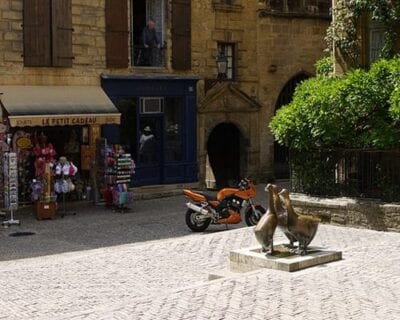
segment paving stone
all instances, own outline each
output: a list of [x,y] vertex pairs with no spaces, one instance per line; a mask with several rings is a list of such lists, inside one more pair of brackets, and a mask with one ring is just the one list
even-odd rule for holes
[[[237,277],[208,281],[208,275],[212,270],[228,268],[229,251],[256,245],[252,229],[239,225],[235,229],[226,231],[221,226],[213,227],[206,233],[190,233],[184,224],[182,198],[177,198],[137,202],[132,213],[122,215],[109,212],[81,213],[74,217],[40,222],[24,218],[26,228],[37,230],[37,236],[10,241],[6,230],[1,230],[0,240],[4,240],[0,249],[4,261],[0,261],[0,267],[3,275],[0,279],[0,319],[226,319],[400,319],[400,234],[325,225],[321,225],[312,245],[332,248],[343,252],[343,260],[291,273],[274,270],[260,270]],[[284,235],[278,232],[276,241],[285,241]],[[53,236],[55,244],[44,245]],[[22,246],[35,250],[29,255]],[[143,226],[148,222],[155,224]]]

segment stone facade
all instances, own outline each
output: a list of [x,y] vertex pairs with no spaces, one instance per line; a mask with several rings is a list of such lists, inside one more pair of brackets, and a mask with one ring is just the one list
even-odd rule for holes
[[24,67],[23,60],[23,45],[22,14],[23,0],[3,0],[0,5],[0,46],[1,50],[0,57],[0,84],[5,85],[98,85],[100,82],[100,74],[105,71],[105,25],[104,12],[105,0],[72,0],[73,42],[73,53],[74,59],[72,68],[48,68],[42,67],[38,68]]
[[[230,122],[239,128],[246,144],[246,155],[241,161],[241,174],[261,181],[273,176],[273,138],[268,128],[268,124],[275,111],[276,102],[283,87],[294,76],[300,73],[314,74],[314,62],[323,55],[325,33],[330,19],[305,16],[261,14],[266,5],[255,1],[228,1],[206,0],[192,1],[192,25],[191,38],[192,70],[176,71],[171,68],[171,0],[165,1],[166,12],[165,16],[166,68],[149,68],[131,67],[124,69],[107,69],[105,53],[105,0],[72,0],[73,44],[72,48],[74,59],[72,68],[23,67],[22,0],[2,0],[0,6],[0,85],[99,85],[101,73],[114,74],[184,74],[197,75],[205,79],[215,79],[217,75],[215,62],[218,42],[235,44],[235,79],[228,85],[218,83],[214,89],[205,92],[206,80],[201,80],[198,84],[198,103],[200,112],[198,119],[198,141],[199,181],[205,181],[205,173],[208,136],[215,126],[223,122]],[[220,109],[213,109],[216,104]]]
[[323,198],[313,197],[297,194],[291,194],[292,203],[298,211],[305,214],[309,214],[320,217],[324,223],[325,222],[340,225],[354,226],[383,231],[400,231],[400,204],[388,204],[383,202],[377,201],[359,199],[343,198]]
[[[274,139],[268,128],[268,124],[274,113],[278,97],[286,83],[292,78],[300,73],[311,75],[314,73],[314,63],[323,56],[324,38],[329,23],[329,19],[315,19],[308,17],[284,15],[262,14],[265,8],[256,1],[233,1],[234,5],[226,5],[216,4],[217,1],[197,1],[192,4],[193,15],[192,34],[192,63],[194,72],[205,78],[216,77],[217,42],[233,43],[236,48],[237,59],[236,78],[229,87],[217,83],[218,89],[209,91],[205,94],[199,89],[199,110],[198,141],[200,173],[199,180],[204,182],[208,138],[215,126],[222,122],[229,122],[237,126],[247,143],[246,148],[245,163],[241,167],[241,176],[248,176],[260,181],[265,181],[273,176],[273,151]],[[201,89],[204,84],[202,80],[199,84]],[[234,93],[231,86],[235,87]],[[244,94],[248,99],[243,99]]]

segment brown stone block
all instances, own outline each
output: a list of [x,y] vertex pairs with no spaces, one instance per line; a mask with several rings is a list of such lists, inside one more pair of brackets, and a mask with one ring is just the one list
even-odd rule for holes
[[9,20],[17,20],[22,21],[22,12],[12,11],[3,11],[1,15],[2,19]]
[[5,52],[4,55],[4,61],[11,62],[22,62],[23,60],[22,55],[21,57],[21,52]]
[[16,31],[22,31],[22,22],[18,22],[20,21],[16,22],[11,22],[11,30]]
[[[22,11],[23,9],[23,1],[19,0],[12,0],[11,3],[11,9],[15,11]],[[4,0],[2,1],[6,2]]]
[[4,40],[21,40],[22,42],[22,32],[8,32],[4,33]]

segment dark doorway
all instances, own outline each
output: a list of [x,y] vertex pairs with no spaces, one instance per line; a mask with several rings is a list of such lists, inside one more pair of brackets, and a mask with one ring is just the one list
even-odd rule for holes
[[[275,178],[280,179],[288,179],[290,174],[289,165],[289,151],[287,147],[281,145],[275,141],[274,144],[274,168]],[[302,73],[295,76],[289,80],[282,90],[278,98],[275,108],[275,114],[283,106],[289,104],[292,100],[296,87],[296,86],[304,80],[309,78],[309,75]]]
[[242,144],[242,138],[239,129],[234,125],[230,123],[221,123],[214,128],[209,137],[207,145],[207,150],[209,157],[210,164],[215,176],[217,188],[220,188],[228,186],[236,186],[240,178],[240,168]]

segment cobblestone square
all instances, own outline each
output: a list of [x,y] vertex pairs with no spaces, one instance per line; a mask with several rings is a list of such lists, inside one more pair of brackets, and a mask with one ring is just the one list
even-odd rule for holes
[[[239,319],[398,319],[400,315],[400,234],[326,225],[321,225],[313,244],[343,251],[343,260],[291,273],[269,270],[261,270],[213,281],[206,279],[211,271],[227,267],[230,250],[256,245],[252,229],[241,224],[228,230],[221,226],[214,226],[207,232],[198,234],[190,232],[184,223],[184,198],[179,196],[164,199],[136,201],[131,212],[123,214],[112,212],[102,207],[82,206],[78,215],[54,220],[36,221],[28,210],[21,210],[22,226],[0,230],[1,251],[0,306],[0,319]],[[32,231],[36,235],[25,237],[8,237],[9,232]],[[277,240],[284,240],[282,233],[277,233]]]

